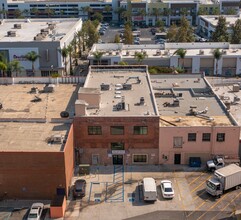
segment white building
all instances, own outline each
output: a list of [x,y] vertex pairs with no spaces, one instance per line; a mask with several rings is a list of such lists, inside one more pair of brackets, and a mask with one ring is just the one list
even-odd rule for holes
[[[216,27],[217,27],[219,16],[220,15],[214,15],[216,16],[210,15],[206,16],[199,16],[198,29],[201,35],[209,39],[212,37],[212,33],[215,32]],[[239,15],[225,15],[226,21],[227,32],[229,33],[233,33],[232,32],[231,26],[235,24],[235,22],[239,19],[241,19],[241,16]]]
[[[74,38],[76,32],[82,29],[82,20],[75,18],[68,19],[15,19],[3,20],[0,26],[0,53],[4,55],[7,61],[9,62],[15,59],[19,61],[24,70],[21,74],[21,76],[31,76],[33,75],[31,62],[27,60],[25,56],[28,52],[35,51],[40,57],[34,62],[35,70],[34,76],[49,76],[52,72],[57,72],[62,76],[64,73],[65,63],[61,55],[61,49],[68,46]],[[67,57],[67,69],[69,69],[69,61]]]
[[[135,52],[142,52],[147,54],[147,56],[142,62],[142,64],[153,66],[180,67],[184,67],[187,73],[201,73],[205,72],[207,76],[208,75],[216,75],[216,60],[214,59],[213,52],[214,49],[219,48],[222,52],[222,56],[220,60],[218,60],[218,67],[217,74],[219,75],[232,76],[241,74],[241,45],[233,45],[226,42],[218,43],[211,43],[166,43],[163,45],[135,45],[113,44],[95,44],[92,48],[90,52],[88,57],[91,65],[101,64],[106,65],[113,65],[117,64],[121,61],[127,62],[129,64],[136,64],[139,62],[135,58]],[[174,52],[180,48],[186,49],[186,54],[183,60]],[[93,53],[97,51],[105,52],[104,53],[100,60],[96,60]]]

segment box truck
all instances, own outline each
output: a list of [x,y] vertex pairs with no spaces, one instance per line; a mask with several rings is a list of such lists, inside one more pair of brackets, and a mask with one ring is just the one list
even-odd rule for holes
[[142,184],[143,182],[143,191],[144,201],[156,201],[157,199],[157,194],[156,183],[154,179],[152,178],[144,178]]
[[210,195],[219,197],[228,190],[232,188],[239,188],[241,185],[241,167],[235,164],[231,164],[227,166],[219,169],[215,171],[213,175],[206,183],[206,190]]

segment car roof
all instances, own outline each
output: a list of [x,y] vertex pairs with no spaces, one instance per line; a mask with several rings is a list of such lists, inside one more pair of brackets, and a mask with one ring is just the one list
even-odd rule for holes
[[170,187],[171,188],[172,186],[172,182],[168,180],[163,180],[162,182],[161,180],[161,184],[165,185],[163,186],[166,187]]
[[31,207],[33,208],[34,207],[43,207],[45,205],[42,203],[33,203]]
[[79,179],[77,180],[76,180],[74,184],[80,186],[86,183],[87,182],[83,179]]

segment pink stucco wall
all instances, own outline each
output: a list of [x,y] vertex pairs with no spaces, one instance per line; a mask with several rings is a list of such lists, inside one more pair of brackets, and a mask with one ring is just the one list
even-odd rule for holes
[[[174,164],[174,154],[181,154],[181,164],[188,164],[189,157],[194,156],[201,157],[202,162],[203,164],[214,155],[226,155],[232,158],[238,158],[239,146],[239,142],[240,128],[236,126],[230,127],[160,127],[159,144],[159,164]],[[183,137],[183,144],[181,148],[173,148],[173,137]],[[211,142],[202,142],[202,133],[211,133]],[[225,133],[225,142],[216,142],[217,133]],[[196,142],[188,142],[188,133],[196,133]]]

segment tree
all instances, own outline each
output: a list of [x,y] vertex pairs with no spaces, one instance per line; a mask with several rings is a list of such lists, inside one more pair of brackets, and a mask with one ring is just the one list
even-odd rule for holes
[[169,42],[175,42],[177,34],[178,29],[176,25],[174,24],[172,24],[168,30],[167,35],[168,36],[166,36]]
[[105,52],[97,51],[93,53],[94,59],[97,60],[97,64],[100,65],[100,62],[102,57],[104,53]]
[[7,71],[7,66],[4,62],[0,61],[0,71],[3,78],[5,75],[6,69]]
[[211,38],[213,42],[227,42],[229,39],[229,35],[227,31],[226,20],[227,19],[223,16],[219,16],[217,25],[215,31],[212,33],[212,37]]
[[157,20],[155,24],[155,26],[159,28],[160,31],[164,31],[164,25],[165,25],[163,21],[161,20]]
[[103,15],[101,13],[97,12],[95,12],[93,16],[93,19],[98,21],[101,22],[103,21]]
[[128,63],[124,61],[121,61],[117,64],[120,65],[128,65]]
[[205,7],[200,6],[198,11],[198,15],[208,15],[209,13],[207,8]]
[[145,52],[136,52],[134,56],[135,58],[138,62],[138,64],[141,64],[144,59],[148,57],[147,53]]
[[24,17],[28,17],[29,16],[29,12],[30,12],[28,9],[24,9],[22,13],[23,13]]
[[220,11],[219,7],[215,7],[212,9],[212,13],[210,14],[215,15],[220,15]]
[[178,42],[192,42],[194,41],[194,37],[193,33],[194,33],[193,29],[190,25],[189,21],[183,16],[181,19],[181,23],[179,28],[178,29],[175,41]]
[[87,13],[88,19],[89,20],[91,16],[91,14],[93,11],[93,9],[89,6],[85,6],[87,7],[82,7],[83,12],[86,13]]
[[[97,31],[97,29],[96,27],[92,21],[88,20],[89,21],[84,22],[82,28],[82,32],[83,48],[85,45],[89,48],[91,48],[95,42],[96,43],[97,43],[99,39],[99,35]],[[83,49],[84,51],[84,48]]]
[[237,13],[238,12],[234,9],[236,8],[230,8],[226,11],[226,15],[236,15]]
[[123,7],[118,7],[115,12],[116,14],[117,12],[119,21],[123,18],[124,18],[123,13],[127,10]]
[[240,44],[241,42],[241,19],[237,19],[239,20],[236,20],[235,24],[231,26],[232,30],[231,39],[231,43],[234,44]]
[[65,74],[67,77],[67,61],[68,53],[68,49],[64,46],[61,50],[60,48],[61,55],[63,59],[63,62],[65,67],[64,68]]
[[54,10],[48,7],[45,9],[45,13],[46,13],[48,18],[52,17],[54,14]]
[[32,51],[30,52],[25,55],[26,59],[32,63],[32,69],[33,77],[35,74],[35,68],[34,64],[37,59],[40,58],[40,54],[39,56],[35,51]]
[[[9,66],[11,73],[14,72],[15,72],[17,78],[18,76],[22,71],[24,68],[23,68],[18,60],[15,59],[13,60],[9,63]],[[12,77],[12,74],[11,75]]]
[[119,34],[116,34],[115,36],[114,43],[120,43],[120,38]]
[[184,70],[184,59],[187,51],[182,48],[179,48],[179,49],[175,51],[173,55],[175,55],[175,54],[179,56],[182,61],[182,65],[181,66]]
[[37,17],[39,14],[39,10],[36,8],[31,8],[30,11],[30,13],[35,15]]
[[22,13],[19,9],[15,9],[14,12],[14,17],[16,18],[20,18],[22,14]]
[[159,8],[152,8],[152,13],[151,13],[154,17],[155,15],[155,21],[157,21],[159,16],[160,16],[160,12]]
[[221,58],[222,57],[222,53],[218,47],[217,50],[216,48],[213,52],[213,56],[216,64],[216,75],[218,75],[218,62]]
[[133,37],[131,27],[127,24],[125,25],[124,36],[124,44],[132,44],[133,42]]

